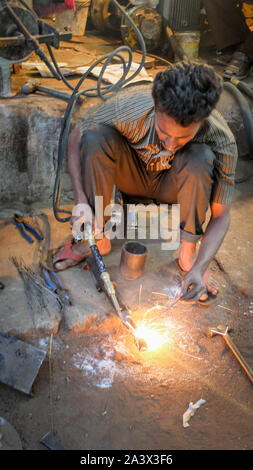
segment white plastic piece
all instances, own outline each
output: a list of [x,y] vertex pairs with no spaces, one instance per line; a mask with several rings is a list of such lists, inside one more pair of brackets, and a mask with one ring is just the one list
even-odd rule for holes
[[203,404],[207,402],[203,399],[199,399],[194,405],[193,402],[190,402],[187,410],[183,415],[183,427],[189,427],[189,421],[192,416],[194,416],[195,412],[202,404]]

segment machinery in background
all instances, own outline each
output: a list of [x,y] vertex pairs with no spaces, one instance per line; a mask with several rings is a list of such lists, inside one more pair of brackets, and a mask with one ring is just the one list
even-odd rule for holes
[[[106,32],[118,32],[120,29],[121,19],[122,15],[118,8],[109,0],[92,0],[90,8],[90,14],[93,26],[99,31]],[[128,5],[129,1],[127,0],[119,0],[119,4],[124,8]]]
[[49,47],[52,46],[57,49],[59,48],[60,40],[71,40],[72,34],[68,32],[61,33],[47,23],[39,19],[33,10],[27,6],[23,0],[16,0],[12,1],[4,0],[0,0],[0,97],[9,97],[13,96],[11,89],[11,85],[10,66],[24,61],[34,52],[43,60],[55,78],[60,79],[47,57],[40,47],[41,42],[45,44]]
[[[151,52],[160,49],[164,46],[164,41],[167,41],[165,30],[168,25],[174,31],[199,31],[201,28],[201,0],[129,0],[121,0],[119,2],[139,29],[143,36],[148,51]],[[138,41],[133,29],[127,20],[121,14],[109,0],[92,0],[91,5],[91,19],[94,26],[97,30],[105,32],[120,32],[123,41],[133,49],[138,49]]]
[[[155,8],[158,4],[160,0],[132,0],[129,4],[129,0],[120,0],[119,2],[129,16],[134,22],[142,34],[147,50],[151,51],[158,48],[161,45],[163,24],[162,17]],[[139,48],[137,37],[131,25],[127,20],[113,4],[110,0],[92,0],[90,14],[93,25],[98,31],[113,33],[120,32],[123,40],[131,49]]]
[[[148,51],[152,51],[158,49],[162,42],[163,24],[162,16],[158,13],[156,9],[150,7],[145,5],[141,5],[131,6],[127,8],[127,12],[134,22],[139,29],[142,34]],[[126,20],[125,18],[122,18],[121,25],[121,35],[124,42],[129,45],[132,49],[136,49],[138,47],[138,43],[136,35],[133,30],[131,26]]]
[[201,28],[201,0],[160,0],[158,5],[157,10],[162,16],[165,21],[167,21],[170,27],[174,31],[199,31]]

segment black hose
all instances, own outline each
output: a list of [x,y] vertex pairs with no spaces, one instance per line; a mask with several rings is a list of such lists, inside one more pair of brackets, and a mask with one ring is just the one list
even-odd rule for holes
[[245,98],[236,86],[229,82],[224,82],[224,89],[228,91],[235,99],[240,109],[245,130],[250,150],[250,151],[253,155],[253,121],[250,107],[246,99]]
[[[250,107],[247,101],[238,88],[233,83],[229,82],[224,82],[224,89],[228,91],[235,99],[240,109],[242,116],[244,127],[248,142],[250,153],[253,154],[253,120]],[[252,174],[247,175],[247,176],[235,179],[235,183],[237,184],[245,182],[252,177]]]
[[242,82],[242,81],[232,77],[231,79],[231,83],[237,87],[238,89],[252,100],[253,100],[253,91],[247,84]]
[[[132,61],[132,50],[127,46],[121,46],[111,53],[105,55],[94,63],[83,75],[74,89],[68,84],[68,85],[73,91],[64,114],[60,135],[58,149],[58,158],[55,182],[53,192],[53,210],[56,220],[60,222],[68,222],[71,217],[71,212],[59,208],[60,200],[60,173],[66,152],[71,121],[77,99],[80,95],[84,95],[90,97],[98,96],[105,101],[106,94],[110,97],[114,94],[124,85],[131,81],[136,76],[137,76],[144,65],[146,57],[146,48],[144,40],[139,30],[136,25],[126,12],[118,3],[116,0],[110,0],[121,12],[126,18],[133,28],[137,36],[143,53],[141,62],[138,68],[130,77],[126,78],[131,67]],[[123,67],[123,72],[122,76],[116,84],[102,85],[103,77],[106,68],[114,57],[118,57],[122,61]],[[79,90],[84,81],[96,65],[105,61],[98,78],[97,87],[83,90]],[[55,60],[53,60],[53,55],[49,46],[48,50],[56,68],[57,72],[61,77],[65,84],[67,79],[64,79]],[[125,59],[119,54],[123,51],[127,51],[129,54],[129,61],[126,65]],[[60,213],[70,214],[69,217],[59,217]]]
[[[39,56],[45,63],[52,74],[57,80],[62,80],[69,89],[73,92],[70,98],[65,112],[61,129],[58,147],[58,158],[55,182],[53,192],[53,210],[55,218],[60,222],[66,222],[70,220],[70,217],[61,218],[57,215],[60,213],[71,214],[70,211],[59,209],[60,199],[60,174],[66,151],[70,126],[71,120],[74,110],[75,105],[80,95],[84,95],[88,97],[99,97],[104,100],[106,95],[111,96],[117,92],[123,85],[125,85],[138,75],[144,65],[146,58],[146,48],[144,40],[137,26],[116,0],[111,0],[115,7],[119,9],[122,14],[131,25],[135,32],[139,41],[142,51],[142,59],[137,69],[132,75],[127,78],[132,62],[132,50],[127,46],[121,46],[111,53],[105,55],[94,63],[83,75],[75,88],[71,86],[64,76],[59,68],[50,45],[46,45],[53,63],[52,65],[40,47],[38,42],[27,29],[6,0],[4,2],[9,14],[17,26],[31,46]],[[102,85],[103,81],[103,76],[107,67],[116,56],[121,60],[123,67],[123,72],[121,77],[116,84],[110,85]],[[97,87],[79,91],[82,84],[87,77],[96,66],[105,61],[98,78]],[[127,64],[125,59],[119,54],[124,51],[128,52],[129,56],[129,60]],[[33,12],[30,7],[26,4],[24,0],[19,0],[24,7]]]

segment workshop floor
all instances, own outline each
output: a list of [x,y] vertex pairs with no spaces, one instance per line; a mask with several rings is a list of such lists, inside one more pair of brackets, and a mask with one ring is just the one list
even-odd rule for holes
[[[118,271],[122,240],[113,241],[113,251],[104,259],[123,300],[132,310],[133,319],[137,322],[144,320],[165,336],[165,344],[156,351],[139,352],[129,332],[121,324],[103,293],[98,294],[90,272],[82,269],[82,264],[60,274],[62,280],[71,293],[73,304],[61,314],[53,303],[47,311],[31,311],[26,302],[23,284],[8,256],[22,257],[25,263],[33,266],[39,252],[37,243],[31,246],[23,239],[7,217],[1,217],[1,279],[6,288],[1,293],[0,330],[20,338],[48,352],[34,384],[31,397],[0,383],[0,415],[14,426],[20,437],[24,449],[43,449],[40,439],[49,431],[68,449],[172,449],[252,449],[253,411],[252,385],[221,337],[207,338],[206,327],[224,324],[233,327],[231,335],[249,364],[253,367],[253,295],[251,279],[253,229],[249,222],[253,215],[252,181],[237,186],[232,212],[231,228],[216,259],[223,265],[223,272],[214,261],[211,266],[212,273],[221,286],[217,305],[208,308],[178,304],[171,309],[166,303],[168,298],[154,293],[163,293],[172,281],[169,264],[177,253],[160,251],[160,241],[146,240],[148,254],[145,275],[134,283],[123,281]],[[43,209],[51,228],[51,247],[56,247],[68,234],[68,227],[55,222],[51,209]],[[183,415],[190,403],[201,399],[207,400],[190,420],[190,427],[183,428]]]
[[[230,231],[210,268],[214,278],[218,281],[220,292],[216,305],[208,308],[177,303],[172,309],[163,294],[172,282],[171,263],[178,253],[161,251],[161,241],[145,240],[148,251],[145,274],[134,283],[123,281],[118,270],[123,239],[112,241],[113,250],[104,260],[124,302],[130,307],[135,322],[144,321],[164,335],[165,343],[155,351],[138,352],[131,335],[121,323],[103,293],[97,292],[91,273],[83,268],[83,263],[60,274],[65,287],[69,289],[73,304],[62,312],[52,300],[45,309],[28,307],[23,284],[10,258],[15,257],[35,269],[46,246],[37,242],[31,245],[24,240],[11,222],[11,215],[20,205],[1,207],[0,216],[1,245],[0,250],[1,280],[6,286],[0,293],[1,302],[0,331],[22,339],[48,352],[35,381],[32,396],[28,396],[4,384],[0,384],[0,413],[18,432],[24,449],[46,449],[39,441],[49,430],[66,449],[90,450],[183,449],[191,450],[252,449],[253,415],[252,384],[221,337],[207,338],[206,328],[223,324],[232,327],[231,336],[247,361],[253,368],[253,290],[252,286],[253,194],[251,179],[236,186]],[[51,207],[33,207],[34,219],[50,238],[50,249],[57,248],[69,234],[69,225],[55,222]],[[183,428],[183,416],[190,402],[196,403],[201,397],[206,401],[189,421],[190,427]],[[240,174],[246,175],[252,172],[252,161],[240,161],[237,169]]]

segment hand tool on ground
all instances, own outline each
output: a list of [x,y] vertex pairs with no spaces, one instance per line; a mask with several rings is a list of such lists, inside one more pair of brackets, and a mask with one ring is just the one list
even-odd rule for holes
[[[54,97],[55,98],[62,99],[66,101],[69,101],[71,94],[53,89],[49,88],[39,85],[37,81],[28,81],[26,84],[21,87],[21,93],[26,94],[31,94],[36,92],[37,91],[47,94]],[[79,101],[82,101],[82,97],[79,97]]]
[[39,231],[29,224],[27,222],[23,217],[16,214],[14,214],[14,223],[15,225],[19,230],[21,234],[29,243],[33,243],[34,242],[33,238],[26,232],[28,231],[33,234],[36,238],[36,239],[40,241],[43,240],[43,236],[39,233]]
[[41,350],[25,342],[16,339],[15,337],[9,336],[3,333],[0,333],[0,356],[1,360],[0,375],[0,382],[5,383],[6,385],[30,395],[33,383],[46,356],[46,351]]
[[238,361],[241,365],[248,376],[251,382],[253,383],[253,371],[252,369],[247,362],[243,357],[238,348],[234,343],[228,333],[230,331],[229,327],[226,327],[222,325],[220,325],[220,326],[212,328],[207,328],[207,333],[209,337],[213,337],[214,335],[218,335],[222,336],[226,343],[233,353]]
[[31,268],[25,264],[22,258],[18,261],[15,257],[10,258],[17,270],[24,284],[25,293],[28,304],[33,314],[39,308],[39,314],[42,314],[42,309],[44,309],[47,302],[51,300],[51,297],[55,299],[61,310],[63,309],[66,302],[58,294],[48,287],[46,283],[44,278],[38,272],[34,272]]
[[[88,242],[100,279],[102,280],[104,289],[110,300],[116,312],[124,325],[131,331],[134,336],[137,346],[141,351],[147,348],[145,341],[141,339],[136,337],[136,327],[130,315],[129,311],[125,308],[121,307],[117,297],[115,289],[113,284],[107,271],[101,255],[100,254],[94,238],[92,226],[90,222],[83,223],[83,230],[84,240]],[[80,239],[77,235],[75,241],[80,241]]]
[[68,291],[64,288],[62,283],[59,277],[56,272],[47,270],[43,267],[42,266],[41,270],[45,281],[50,290],[58,295],[61,299],[63,304],[71,306],[72,304]]

